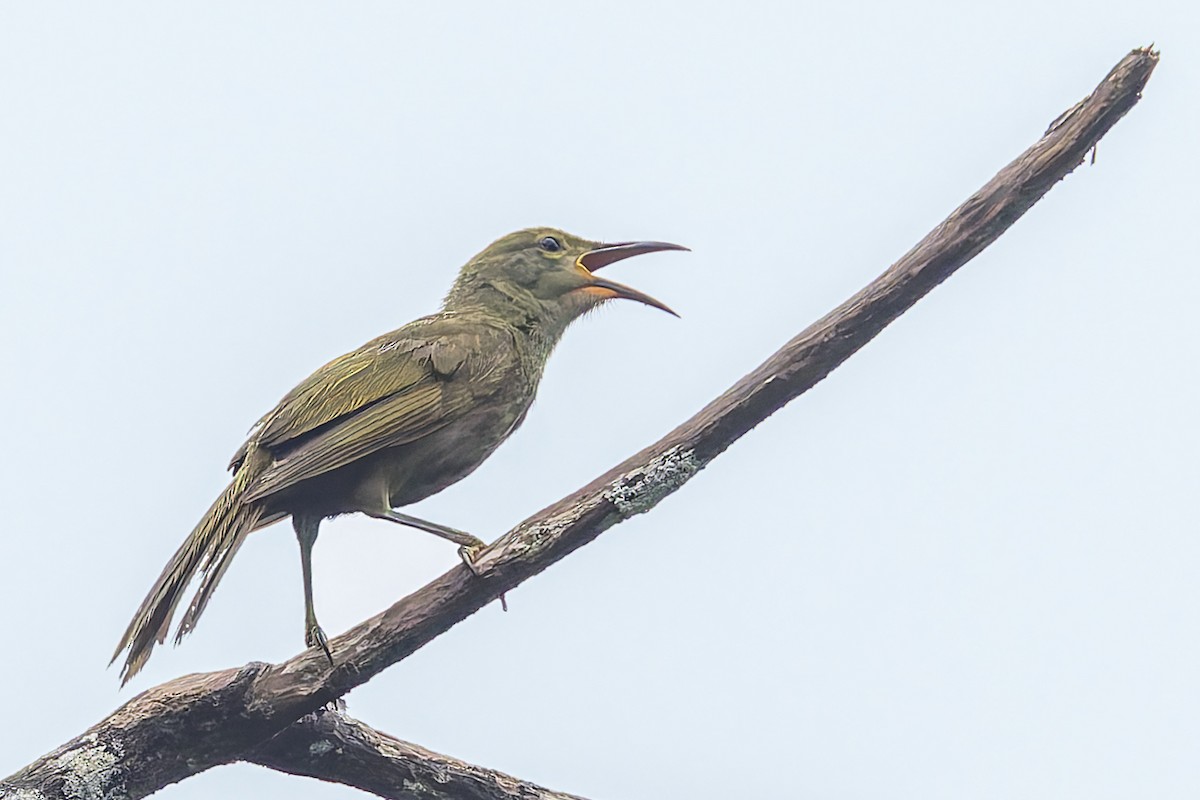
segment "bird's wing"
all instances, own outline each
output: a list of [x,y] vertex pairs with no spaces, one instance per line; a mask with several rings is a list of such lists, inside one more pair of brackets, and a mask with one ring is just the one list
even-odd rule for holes
[[473,355],[469,342],[458,336],[396,335],[411,332],[403,330],[387,335],[327,364],[286,395],[276,408],[262,419],[231,465],[236,469],[252,444],[273,451],[277,460],[253,481],[244,497],[245,501],[261,498],[306,479],[334,470],[380,449],[414,441],[449,423],[464,409],[469,398],[462,392],[448,391],[445,380]]
[[244,496],[246,502],[262,498],[303,481],[335,470],[379,450],[419,440],[453,421],[466,407],[469,393],[449,390],[441,383],[428,382],[402,392],[388,396],[365,408],[346,416],[304,441],[256,478]]

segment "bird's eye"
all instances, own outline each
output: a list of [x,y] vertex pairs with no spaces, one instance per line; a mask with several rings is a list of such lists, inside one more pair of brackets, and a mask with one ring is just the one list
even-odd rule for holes
[[562,243],[557,239],[548,235],[539,241],[539,247],[544,251],[553,253],[561,251],[563,247]]

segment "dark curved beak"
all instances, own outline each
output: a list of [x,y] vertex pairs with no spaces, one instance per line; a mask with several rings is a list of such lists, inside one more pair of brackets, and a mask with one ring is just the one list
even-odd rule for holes
[[[687,247],[671,243],[648,241],[641,242],[627,242],[603,245],[585,253],[578,260],[578,264],[590,273],[621,260],[643,254],[668,250],[689,251]],[[631,287],[590,274],[590,288],[604,290],[613,296],[637,301],[679,317],[677,313],[660,301]]]
[[671,243],[649,241],[627,242],[611,244],[605,244],[582,255],[578,262],[590,272],[594,272],[599,269],[630,257],[655,252],[671,250],[682,251],[690,251],[687,247]]

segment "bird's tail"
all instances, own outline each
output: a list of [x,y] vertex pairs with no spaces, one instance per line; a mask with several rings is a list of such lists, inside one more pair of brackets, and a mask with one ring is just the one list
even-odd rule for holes
[[230,484],[211,506],[168,563],[138,609],[121,639],[110,664],[128,649],[121,673],[122,686],[143,667],[155,645],[165,640],[173,615],[186,589],[198,571],[202,574],[201,584],[179,624],[175,638],[176,644],[194,628],[212,593],[246,536],[265,521],[265,508],[261,501],[243,502],[242,497],[252,481],[269,464],[270,456],[252,447],[238,468]]

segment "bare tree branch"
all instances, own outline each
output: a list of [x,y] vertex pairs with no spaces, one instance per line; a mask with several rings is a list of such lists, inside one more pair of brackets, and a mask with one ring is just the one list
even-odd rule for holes
[[552,791],[505,774],[477,767],[400,740],[374,729],[339,712],[321,711],[304,717],[246,756],[245,760],[285,772],[353,786],[390,800],[583,800],[576,796]]
[[998,237],[1086,157],[1098,140],[1134,105],[1158,61],[1157,52],[1139,48],[1120,61],[1091,95],[1054,121],[1049,132],[966,201],[893,266],[864,289],[792,339],[772,357],[674,431],[573,494],[523,522],[484,551],[477,562],[481,578],[459,566],[331,642],[336,665],[331,668],[322,654],[309,651],[276,665],[253,663],[243,668],[183,677],[146,691],[81,736],[31,764],[0,785],[0,792],[36,791],[46,798],[76,796],[81,786],[96,796],[143,797],[164,786],[216,765],[243,759],[292,723],[375,676],[485,605],[623,520],[654,507],[750,429],[823,378],[913,304]]

